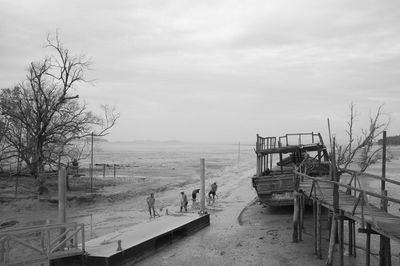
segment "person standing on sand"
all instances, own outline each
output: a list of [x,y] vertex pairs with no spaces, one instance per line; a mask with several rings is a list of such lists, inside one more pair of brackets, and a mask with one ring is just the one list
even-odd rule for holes
[[209,199],[211,199],[211,195],[212,195],[212,199],[214,200],[216,195],[217,187],[217,185],[215,181],[212,185],[211,183],[211,189],[209,193],[208,192]]
[[186,194],[182,191],[181,194],[181,202],[180,211],[181,213],[184,207],[185,211],[186,212],[187,212],[187,208],[188,202]]
[[[155,217],[156,217],[155,208],[155,206],[154,208],[155,202],[154,193],[151,193],[149,197],[147,197],[146,201],[147,201],[149,213],[150,213],[150,218]],[[153,210],[153,214],[152,216],[152,212]]]

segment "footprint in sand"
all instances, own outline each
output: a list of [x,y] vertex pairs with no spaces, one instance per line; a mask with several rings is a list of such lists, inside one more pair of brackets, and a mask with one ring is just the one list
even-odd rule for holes
[[267,237],[268,235],[271,239],[271,244],[276,244],[279,240],[279,231],[275,229],[271,229],[273,230],[268,230],[267,233]]

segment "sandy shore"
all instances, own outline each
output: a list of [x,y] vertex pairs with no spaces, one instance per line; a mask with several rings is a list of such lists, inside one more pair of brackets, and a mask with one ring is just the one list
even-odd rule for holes
[[[258,204],[255,192],[251,185],[251,178],[244,176],[238,177],[239,181],[222,191],[214,206],[208,208],[211,218],[211,226],[176,242],[171,245],[162,249],[155,254],[138,263],[138,265],[270,265],[325,265],[327,252],[327,241],[323,241],[323,260],[317,259],[314,253],[312,230],[312,211],[307,211],[305,219],[306,226],[301,243],[292,243],[292,208],[265,208]],[[357,259],[345,256],[345,265],[365,265],[365,253],[358,248]],[[370,265],[377,265],[377,259],[372,257]],[[338,261],[337,254],[335,254],[335,266]]]
[[[297,243],[292,243],[292,208],[265,208],[257,203],[255,190],[251,187],[251,178],[254,171],[251,163],[232,168],[206,182],[216,181],[219,185],[216,202],[211,206],[207,206],[208,211],[211,215],[211,225],[195,234],[176,241],[171,245],[160,250],[155,254],[138,263],[138,265],[303,265],[325,265],[327,250],[327,241],[323,241],[323,260],[316,259],[314,252],[312,230],[312,214],[310,210],[306,213],[304,241]],[[97,187],[98,191],[89,198],[77,198],[69,201],[67,213],[69,217],[92,214],[92,237],[98,236],[148,220],[148,216],[145,199],[149,191],[154,191],[156,195],[156,203],[159,211],[163,216],[166,208],[171,212],[177,212],[179,208],[179,192],[183,190],[189,193],[199,182],[182,182],[178,180],[165,179],[152,182],[131,182],[114,184],[104,183]],[[18,201],[0,204],[1,222],[12,220],[19,220],[20,224],[41,219],[57,219],[57,204],[45,201],[22,199]],[[356,261],[353,257],[345,257],[346,265],[364,265],[365,254],[362,249],[358,249]],[[86,223],[86,231],[89,232],[89,218],[87,216],[68,220]],[[371,265],[378,265],[377,258],[371,257]],[[188,211],[197,212],[193,209]]]

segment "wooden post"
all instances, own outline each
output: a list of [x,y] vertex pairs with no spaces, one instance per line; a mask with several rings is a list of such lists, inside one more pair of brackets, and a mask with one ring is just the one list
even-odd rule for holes
[[[332,157],[331,162],[332,168],[331,175],[332,173],[331,180],[336,182],[333,186],[333,211],[335,215],[336,219],[333,222],[338,223],[340,219],[339,206],[339,187],[337,183],[339,182],[339,177],[337,173],[336,158],[336,148],[335,150],[336,144],[336,139],[337,138],[333,137],[333,142]],[[336,234],[330,237],[334,237],[336,243],[339,243],[339,238],[338,236],[339,230],[336,230]],[[338,225],[335,226],[338,227]]]
[[293,229],[292,240],[295,244],[296,243],[299,241],[299,226],[300,220],[299,222],[300,214],[300,199],[298,178],[297,174],[294,174],[293,176],[294,192],[293,191],[294,197],[294,202],[293,221]]
[[[382,173],[381,188],[381,192],[385,191],[385,182],[384,178],[386,177],[386,131],[383,131],[382,148]],[[384,204],[384,199],[381,200],[382,204],[383,206]]]
[[[391,256],[390,243],[390,239],[382,235],[380,235],[380,246],[379,255],[380,261],[379,265],[382,266],[390,266],[391,264]],[[381,190],[381,194],[386,197],[387,197],[387,191],[385,186],[386,170],[386,146],[387,144],[386,131],[383,131],[382,146],[382,171]],[[383,211],[387,212],[388,203],[387,199],[383,198],[382,197],[380,207]]]
[[200,160],[200,172],[201,184],[200,188],[201,204],[201,213],[205,213],[205,159],[203,158],[201,159]]
[[321,243],[322,238],[321,215],[322,211],[320,202],[317,202],[317,257],[320,259],[322,259],[322,250]]
[[344,264],[344,258],[343,254],[344,250],[344,216],[343,211],[340,211],[339,220],[339,228],[338,226],[339,232],[339,258],[340,264],[338,265],[343,266]]
[[6,257],[5,252],[6,254],[5,245],[5,241],[7,240],[3,240],[1,241],[0,242],[0,263],[4,263],[4,265],[6,261],[5,259]]
[[336,226],[337,224],[335,220],[336,220],[335,213],[332,214],[332,219],[330,231],[330,237],[331,235],[329,242],[328,258],[327,259],[326,266],[332,266],[333,264],[333,257],[335,244]]
[[273,155],[271,152],[270,156],[269,167],[270,170],[272,170],[272,163],[273,159]]
[[364,196],[365,196],[363,191],[361,191],[360,193],[360,197],[361,201],[360,199],[361,211],[361,227],[364,228],[365,228],[365,224],[364,209],[364,205],[365,201]]
[[315,198],[313,198],[313,218],[314,236],[314,251],[316,256],[318,256],[317,241],[317,208],[317,199]]
[[115,179],[116,175],[116,164],[114,164],[113,167],[113,176]]
[[[387,236],[380,235],[380,242],[379,259],[380,263],[378,264],[381,266],[391,266],[391,249],[390,238],[386,237]],[[387,212],[387,200],[383,199],[383,206],[380,208]],[[384,190],[383,192],[383,196],[387,197],[387,190]]]
[[293,223],[293,231],[292,240],[295,244],[296,243],[299,241],[299,230],[298,232],[299,226],[299,211],[300,203],[299,205],[300,197],[298,192],[295,192],[294,195],[294,204]]
[[304,200],[303,195],[304,194],[300,193],[299,198],[299,203],[298,201],[299,207],[299,216],[298,231],[299,241],[302,241],[302,237],[303,221],[303,202]]
[[385,261],[386,265],[384,266],[390,266],[392,265],[391,260],[391,249],[390,238],[385,237],[386,240],[385,245]]
[[370,238],[370,234],[371,226],[368,222],[367,227],[367,231],[366,235],[367,233],[366,244],[366,264],[364,265],[369,266],[370,266],[370,241],[371,243]]
[[65,168],[60,168],[58,174],[58,222],[61,223],[65,223],[66,221],[66,172]]
[[353,239],[353,249],[354,247],[353,254],[355,258],[357,254],[356,239],[356,232],[355,221],[352,221],[352,225]]
[[332,224],[332,211],[328,208],[327,216],[328,224],[328,239],[330,239],[331,235],[330,235],[331,233],[331,229],[330,231]]
[[[65,168],[60,168],[58,174],[58,223],[62,224],[66,223],[66,177],[67,173]],[[62,228],[60,231],[60,235],[64,234],[64,233],[66,229]],[[60,239],[60,242],[64,240],[65,236]]]
[[262,171],[263,173],[266,169],[266,160],[268,156],[269,155],[263,155],[263,162],[262,166],[263,164]]
[[103,164],[103,178],[105,178],[106,164]]
[[268,154],[264,157],[266,158],[265,161],[264,170],[268,169],[269,161],[269,155]]
[[349,256],[352,256],[353,254],[353,228],[352,224],[353,222],[352,220],[348,220],[348,237],[349,241],[348,239],[349,244],[348,249]]
[[[333,187],[333,204],[334,212],[337,212],[339,208],[339,188],[337,184],[334,184]],[[332,153],[332,160],[331,165],[332,163],[332,173],[331,180],[337,182],[339,181],[338,178],[336,166],[336,155],[335,148],[333,148]],[[333,147],[335,147],[335,143],[336,141],[334,136],[333,141]]]

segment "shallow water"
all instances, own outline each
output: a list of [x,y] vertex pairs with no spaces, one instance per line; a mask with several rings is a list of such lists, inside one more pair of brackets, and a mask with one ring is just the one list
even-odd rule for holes
[[[238,144],[180,143],[156,143],[150,142],[146,143],[112,142],[100,142],[95,144],[94,160],[94,164],[107,164],[108,166],[104,168],[100,165],[95,166],[95,171],[94,175],[99,178],[103,177],[108,178],[114,177],[114,164],[116,164],[115,173],[115,178],[131,178],[135,179],[181,177],[185,179],[194,176],[199,176],[200,170],[200,158],[204,158],[206,163],[206,174],[213,176],[217,176],[227,168],[240,163],[248,163],[254,161],[255,166],[255,157],[252,146],[247,146],[241,145],[240,150],[240,156]],[[81,161],[81,168],[88,168],[89,162],[89,158]]]

